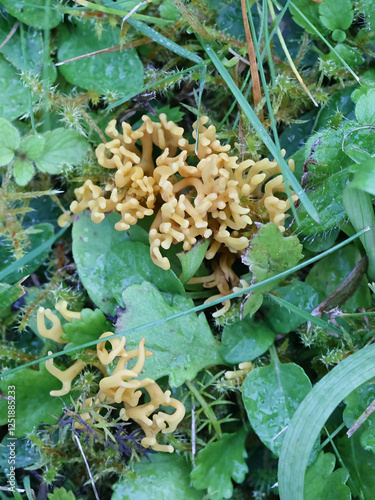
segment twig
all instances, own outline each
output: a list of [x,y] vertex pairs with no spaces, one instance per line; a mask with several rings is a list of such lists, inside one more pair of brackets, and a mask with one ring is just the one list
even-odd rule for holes
[[[252,81],[253,91],[254,105],[256,109],[262,98],[261,91],[260,82],[256,59],[255,51],[253,41],[251,34],[247,13],[246,4],[246,0],[241,0],[242,15],[246,38],[250,66]],[[258,114],[260,121],[264,120],[263,112],[261,109]]]
[[74,432],[74,438],[76,442],[80,452],[83,458],[90,480],[96,500],[100,500],[100,498],[97,491],[94,480],[85,455],[81,444],[76,434]]
[[18,27],[20,22],[18,20],[13,26],[9,33],[5,39],[0,45],[0,50],[2,50],[2,49],[8,41],[9,41],[16,31]]

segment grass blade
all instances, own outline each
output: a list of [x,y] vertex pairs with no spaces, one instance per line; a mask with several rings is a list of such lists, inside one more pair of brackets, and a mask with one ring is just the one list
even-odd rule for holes
[[279,491],[281,500],[304,500],[304,477],[310,454],[323,426],[331,414],[344,398],[363,384],[375,378],[375,366],[374,362],[375,350],[374,344],[359,351],[345,359],[317,383],[300,405],[292,418],[285,436],[279,462]]

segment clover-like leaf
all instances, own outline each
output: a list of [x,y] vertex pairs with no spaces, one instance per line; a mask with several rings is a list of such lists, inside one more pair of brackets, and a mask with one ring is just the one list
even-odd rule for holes
[[209,444],[198,454],[196,467],[192,471],[191,476],[194,487],[199,490],[206,489],[210,499],[215,500],[228,499],[232,497],[233,491],[233,486],[232,479],[239,484],[243,482],[248,471],[246,463],[247,453],[245,447],[245,442],[247,434],[246,429],[241,429],[233,434],[222,434],[220,440]]
[[32,162],[25,159],[16,158],[13,167],[13,175],[16,182],[19,186],[24,186],[28,184],[32,178],[35,172],[35,169]]
[[311,389],[311,382],[301,367],[293,363],[281,364],[277,359],[269,365],[253,369],[245,379],[242,396],[249,420],[253,429],[264,444],[274,453],[279,455],[285,434],[284,432],[298,406]]
[[348,486],[345,484],[349,477],[349,473],[347,469],[341,468],[334,470],[336,461],[336,456],[332,453],[324,453],[322,450],[319,454],[315,462],[307,468],[305,476],[304,493],[304,500],[351,500],[351,492]]
[[[169,376],[170,387],[177,387],[187,380],[193,379],[199,371],[207,367],[224,363],[219,353],[219,345],[214,337],[204,314],[197,315],[192,313],[184,316],[131,333],[127,334],[127,349],[136,349],[141,338],[146,337],[146,349],[153,352],[153,357],[147,358],[141,378],[148,377],[156,380],[165,375]],[[133,285],[126,288],[123,294],[125,309],[119,313],[116,329],[118,333],[146,324],[169,317],[194,307],[193,301],[179,295],[173,295],[167,296],[158,291],[151,283],[145,282],[141,285]]]
[[78,134],[79,133],[72,129],[57,128],[44,134],[45,143],[43,151],[38,157],[35,162],[36,166],[43,172],[46,172],[50,174],[56,174],[61,173],[61,170],[64,165],[79,165],[84,159],[88,147],[88,143],[86,139]]

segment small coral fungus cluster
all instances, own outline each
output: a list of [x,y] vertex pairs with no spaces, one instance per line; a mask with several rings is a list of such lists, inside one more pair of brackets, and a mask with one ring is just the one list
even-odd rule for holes
[[[174,452],[173,446],[159,444],[156,439],[159,432],[165,434],[174,432],[185,415],[185,406],[179,401],[172,398],[169,390],[164,392],[154,380],[145,378],[139,381],[138,377],[144,365],[146,357],[152,356],[151,352],[145,350],[145,338],[141,340],[137,349],[130,351],[125,350],[126,337],[112,339],[105,341],[106,337],[110,337],[113,332],[105,332],[100,337],[103,341],[97,344],[96,354],[90,364],[96,367],[104,374],[100,382],[100,390],[96,397],[90,397],[85,399],[85,409],[95,404],[96,411],[101,411],[100,403],[122,403],[123,407],[120,412],[120,416],[124,421],[133,420],[141,427],[145,434],[141,442],[142,446],[151,448],[157,451]],[[37,314],[37,324],[39,333],[44,337],[60,343],[67,342],[61,338],[64,332],[59,317],[50,310],[40,307]],[[63,396],[70,392],[73,380],[85,367],[85,362],[81,360],[76,361],[71,367],[63,371],[57,368],[53,363],[53,359],[49,359],[46,363],[47,370],[54,376],[62,382],[62,389],[50,392],[51,396]],[[56,309],[67,322],[81,319],[81,314],[67,310],[67,302],[63,301],[56,304]],[[80,415],[82,423],[75,423],[76,428],[84,429],[84,422],[88,425],[94,420],[90,412],[84,412]],[[161,411],[154,413],[160,406],[175,408],[171,415]],[[148,393],[150,401],[139,404],[142,394],[141,387]],[[138,358],[132,369],[126,367],[128,361],[134,358]],[[108,374],[108,365],[116,361],[116,367]],[[52,324],[52,328],[47,328],[45,321],[46,317]],[[109,352],[106,348],[106,342],[110,342],[111,348]]]
[[[184,129],[167,120],[166,115],[161,114],[158,122],[154,122],[147,116],[142,116],[143,124],[134,131],[128,123],[122,123],[122,134],[117,129],[115,120],[110,121],[105,133],[113,140],[98,146],[96,153],[100,165],[115,172],[113,178],[102,188],[88,180],[79,188],[75,190],[77,201],[73,201],[70,208],[73,213],[78,213],[87,208],[91,209],[91,219],[98,224],[103,220],[106,212],[116,211],[122,215],[115,227],[119,231],[126,230],[144,217],[156,214],[149,232],[151,259],[163,269],[170,269],[170,260],[162,255],[161,249],[169,249],[172,244],[181,243],[186,252],[200,239],[211,239],[206,255],[206,259],[212,259],[219,253],[219,265],[213,264],[214,277],[205,282],[205,286],[218,286],[221,296],[225,295],[240,281],[231,269],[237,253],[247,249],[252,225],[254,221],[275,223],[281,232],[285,230],[284,224],[290,204],[285,195],[285,187],[281,169],[277,162],[266,158],[256,162],[249,160],[238,163],[238,158],[227,154],[231,146],[221,144],[216,138],[216,129],[213,125],[205,127],[209,117],[201,117],[199,121],[198,148],[184,137]],[[289,168],[294,171],[294,163],[290,159]],[[192,136],[196,139],[196,122]],[[293,193],[291,200],[296,202],[297,196]]]

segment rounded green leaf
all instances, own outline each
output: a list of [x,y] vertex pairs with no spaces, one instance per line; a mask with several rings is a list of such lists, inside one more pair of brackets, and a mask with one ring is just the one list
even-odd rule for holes
[[[262,311],[264,313],[266,322],[276,333],[285,334],[294,330],[305,322],[303,318],[294,314],[284,307],[278,304],[266,295],[263,302]],[[310,313],[319,303],[318,294],[313,287],[304,282],[296,281],[290,285],[275,288],[272,293],[277,296],[296,306],[300,309]]]
[[0,115],[4,118],[11,121],[14,120],[24,113],[29,110],[29,104],[28,95],[20,79],[17,69],[6,61],[0,53],[0,93],[1,97],[0,104]]
[[51,7],[46,16],[46,4],[45,0],[1,0],[1,2],[10,14],[22,22],[30,26],[41,29],[51,29],[57,26],[62,19],[62,12],[57,9],[56,4],[51,3]]
[[115,315],[118,304],[113,295],[111,285],[107,275],[106,263],[108,254],[112,244],[114,247],[119,243],[127,240],[148,242],[148,235],[146,231],[137,225],[132,227],[126,231],[116,231],[114,227],[115,223],[120,219],[120,215],[116,213],[108,214],[100,224],[92,222],[89,211],[78,214],[75,218],[72,233],[73,242],[72,247],[73,255],[79,277],[87,292],[90,298],[104,313]]
[[321,452],[314,463],[306,471],[304,491],[304,500],[351,500],[351,493],[349,487],[345,484],[349,477],[349,473],[346,469],[342,468],[335,470],[336,456],[332,453],[327,453]]
[[340,0],[339,9],[338,7],[337,0],[324,0],[324,2],[320,3],[319,6],[320,19],[323,25],[327,28],[332,31],[339,29],[345,30],[349,28],[353,22],[354,14],[352,8],[352,4],[351,0]]
[[223,359],[229,363],[235,364],[247,361],[251,361],[266,352],[273,343],[275,335],[271,329],[263,322],[254,320],[248,316],[242,320],[224,328],[222,335],[222,340],[220,350]]
[[4,166],[10,163],[13,159],[16,151],[20,145],[20,136],[18,130],[7,120],[3,118],[0,118],[0,166]]
[[359,97],[355,110],[355,114],[358,121],[361,125],[375,125],[375,89],[373,88]]
[[147,459],[143,458],[138,462],[134,461],[134,473],[135,477],[124,477],[113,485],[114,492],[110,500],[150,500],[154,499],[173,500],[201,500],[202,494],[194,489],[190,484],[190,467],[187,461],[181,456],[175,454],[171,455],[164,453],[150,455],[151,464]]
[[157,266],[151,259],[149,246],[140,242],[132,241],[125,241],[111,246],[106,262],[106,271],[112,292],[119,305],[123,305],[122,300],[122,294],[125,288],[134,284],[140,284],[146,281],[153,283],[161,292],[184,294],[184,288],[181,282],[171,269],[165,270]]
[[26,160],[22,160],[16,157],[13,168],[13,175],[17,184],[20,186],[25,186],[32,178],[35,172],[35,169],[31,161]]
[[242,397],[251,426],[264,444],[274,453],[279,455],[285,435],[285,430],[298,406],[311,389],[311,382],[301,367],[293,363],[283,364],[276,360],[269,365],[253,369],[248,375],[243,385]]
[[[65,64],[60,67],[61,72],[69,82],[88,90],[93,89],[102,94],[109,90],[116,91],[121,95],[132,93],[143,86],[143,66],[134,48],[126,50],[102,54]],[[77,24],[72,32],[68,32],[63,35],[63,40],[58,52],[58,60],[62,61],[120,44],[120,29],[112,28],[108,25],[103,25],[103,31],[99,40],[93,25],[88,22]]]

